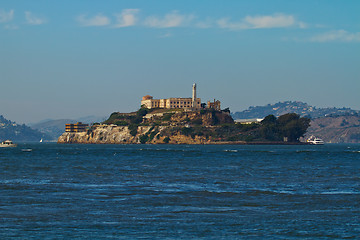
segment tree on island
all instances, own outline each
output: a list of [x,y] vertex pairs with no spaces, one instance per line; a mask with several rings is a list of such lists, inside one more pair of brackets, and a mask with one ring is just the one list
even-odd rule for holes
[[259,134],[261,138],[272,141],[282,141],[286,139],[290,142],[298,142],[301,136],[303,137],[307,129],[310,125],[310,119],[306,117],[302,117],[295,113],[290,113],[280,116],[277,118],[273,115],[269,115],[261,122],[261,126],[259,130]]

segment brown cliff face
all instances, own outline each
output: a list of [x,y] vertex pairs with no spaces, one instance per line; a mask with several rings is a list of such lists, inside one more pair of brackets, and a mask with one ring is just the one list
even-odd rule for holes
[[[141,124],[134,124],[127,126],[118,126],[114,124],[105,124],[93,126],[86,132],[76,133],[71,133],[67,132],[62,134],[58,139],[58,143],[74,143],[97,144],[137,144],[141,143],[158,144],[162,144],[166,143],[173,144],[206,144],[213,140],[213,133],[216,125],[231,123],[235,123],[229,114],[217,111],[197,111],[195,112],[177,112],[162,114],[150,114],[144,117]],[[114,122],[118,121],[115,118]]]
[[61,135],[58,139],[58,143],[84,143],[93,144],[97,143],[101,144],[122,143],[132,143],[136,141],[134,137],[130,133],[127,127],[122,127],[114,125],[97,125],[91,130],[86,131],[88,132],[72,133],[66,132]]
[[[162,144],[166,143],[173,144],[204,144],[211,141],[203,136],[187,136],[181,133],[181,131],[175,130],[171,127],[167,127],[161,126],[154,128],[150,126],[139,126],[137,129],[137,134],[134,136],[131,135],[128,127],[123,127],[112,125],[98,125],[91,131],[76,133],[71,133],[67,132],[62,134],[58,139],[58,143],[69,143],[92,144],[138,144],[142,143],[155,144]],[[170,133],[170,136],[164,135],[162,133],[164,130],[165,134]]]

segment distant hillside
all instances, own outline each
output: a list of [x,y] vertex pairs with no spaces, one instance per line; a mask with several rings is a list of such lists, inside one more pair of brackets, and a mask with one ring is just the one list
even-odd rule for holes
[[38,141],[42,138],[45,139],[49,139],[50,137],[46,134],[40,132],[40,131],[32,129],[29,127],[23,124],[21,125],[6,119],[1,114],[0,117],[0,140],[3,141],[9,139],[15,141]]
[[332,143],[360,143],[360,116],[334,116],[332,117],[325,117],[321,118],[313,119],[309,128],[306,135],[307,136],[313,135],[322,138],[325,142]]
[[49,140],[56,140],[65,130],[65,124],[68,123],[74,123],[78,122],[76,120],[66,119],[61,119],[59,120],[50,120],[31,125],[32,128],[37,130],[45,134],[49,135],[51,139]]
[[31,128],[38,130],[41,132],[50,136],[51,140],[57,140],[60,135],[65,131],[65,124],[70,123],[82,122],[84,123],[91,124],[95,122],[102,122],[105,118],[106,117],[86,116],[88,117],[83,117],[75,120],[71,119],[63,119],[53,120],[49,119],[38,122],[39,123],[30,124]]
[[239,112],[232,113],[232,117],[235,119],[242,119],[263,118],[271,114],[277,116],[279,116],[288,113],[296,113],[302,116],[308,116],[312,118],[316,118],[328,116],[349,115],[359,115],[360,111],[356,110],[353,110],[349,108],[317,108],[306,103],[298,101],[287,101],[283,102],[279,102],[274,104],[269,104],[265,106],[250,107],[246,110]]

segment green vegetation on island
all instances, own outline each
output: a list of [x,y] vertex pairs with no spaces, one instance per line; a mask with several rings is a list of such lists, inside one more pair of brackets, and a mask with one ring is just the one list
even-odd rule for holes
[[[299,140],[305,133],[310,124],[310,119],[294,113],[285,114],[277,118],[273,115],[266,116],[262,122],[247,124],[235,123],[229,113],[229,110],[220,111],[212,109],[204,109],[186,112],[180,109],[154,109],[140,108],[138,111],[130,113],[112,113],[108,119],[103,124],[127,127],[133,137],[137,137],[139,143],[188,143],[192,141],[205,143],[208,142],[271,142],[299,142]],[[141,127],[148,127],[146,131],[141,133],[137,131]]]

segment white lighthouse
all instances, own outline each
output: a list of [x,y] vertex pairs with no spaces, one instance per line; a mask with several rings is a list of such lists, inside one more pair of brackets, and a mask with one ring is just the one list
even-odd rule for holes
[[194,83],[192,87],[192,107],[194,108],[196,105],[196,83]]

